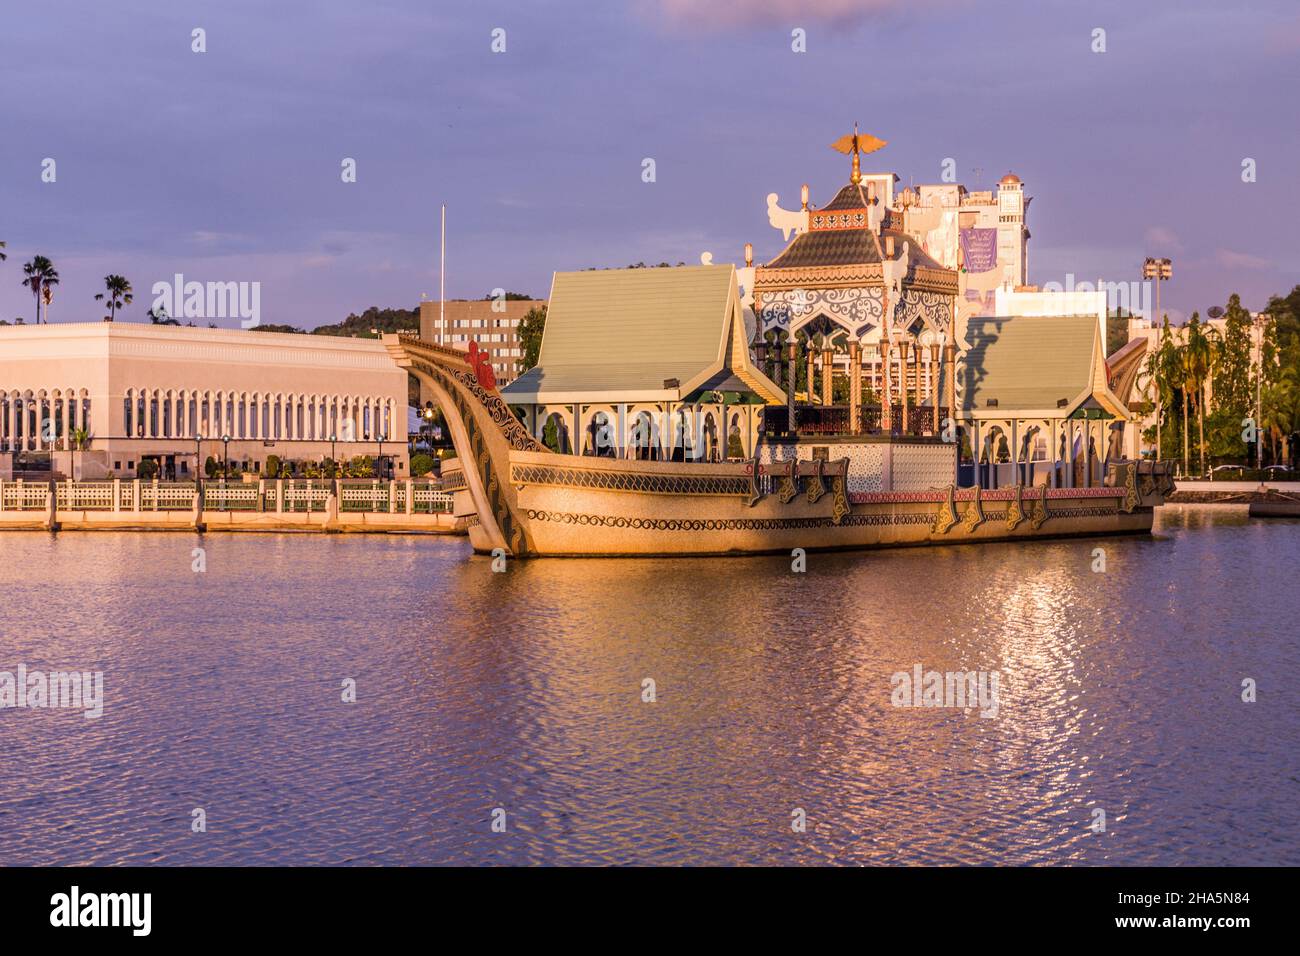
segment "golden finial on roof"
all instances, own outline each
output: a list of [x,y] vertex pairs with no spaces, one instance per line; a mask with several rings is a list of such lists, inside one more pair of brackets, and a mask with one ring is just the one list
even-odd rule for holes
[[859,134],[856,121],[853,133],[844,136],[830,146],[843,154],[852,154],[852,163],[851,182],[857,184],[861,182],[860,158],[861,154],[874,152],[884,147],[887,142],[866,134]]

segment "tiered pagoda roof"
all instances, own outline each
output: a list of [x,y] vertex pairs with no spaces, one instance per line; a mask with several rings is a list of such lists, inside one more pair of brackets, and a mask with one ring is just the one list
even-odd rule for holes
[[[880,200],[868,195],[861,182],[849,182],[821,209],[810,209],[807,232],[796,235],[775,259],[759,268],[760,273],[776,269],[811,269],[852,265],[879,265],[884,259],[901,260],[906,244],[909,277],[942,282],[949,277],[955,288],[957,275],[926,253],[914,237],[884,224],[878,232],[871,228],[872,208]],[[878,210],[874,218],[879,221],[885,219]]]

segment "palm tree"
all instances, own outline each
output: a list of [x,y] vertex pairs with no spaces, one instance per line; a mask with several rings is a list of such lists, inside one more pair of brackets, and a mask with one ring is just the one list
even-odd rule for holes
[[[76,451],[84,452],[90,440],[89,430],[84,427],[78,427],[73,430],[70,436],[72,449]],[[78,479],[80,476],[80,468],[76,469]]]
[[118,309],[133,302],[133,290],[130,282],[121,275],[111,274],[104,279],[107,292],[94,295],[97,301],[103,300],[107,297],[110,314],[107,320],[113,322]]
[[1181,395],[1183,426],[1183,475],[1187,475],[1188,465],[1188,374],[1185,359],[1186,347],[1174,345],[1166,359],[1168,366],[1166,373],[1167,380],[1170,390],[1170,405]]
[[1156,448],[1155,457],[1158,461],[1163,457],[1162,428],[1165,407],[1174,401],[1179,375],[1179,364],[1177,352],[1166,316],[1160,346],[1148,356],[1146,367],[1148,381],[1154,390],[1156,403]]
[[[1262,397],[1262,417],[1261,428],[1267,428],[1274,440],[1275,460],[1285,461],[1289,466],[1291,455],[1291,438],[1300,428],[1300,369],[1288,368],[1282,371],[1277,381],[1265,390]],[[1281,445],[1280,456],[1276,454],[1278,441]]]
[[1187,354],[1186,361],[1187,370],[1193,392],[1193,404],[1198,417],[1198,441],[1200,465],[1200,473],[1204,475],[1206,466],[1204,436],[1205,397],[1206,387],[1212,365],[1212,347],[1210,338],[1203,332],[1198,313],[1194,312],[1188,326],[1186,350]]
[[41,304],[44,299],[46,306],[46,319],[48,323],[48,306],[52,296],[51,287],[59,283],[59,276],[51,261],[47,257],[38,255],[24,265],[24,280],[20,283],[31,288],[37,304],[37,324],[41,324]]

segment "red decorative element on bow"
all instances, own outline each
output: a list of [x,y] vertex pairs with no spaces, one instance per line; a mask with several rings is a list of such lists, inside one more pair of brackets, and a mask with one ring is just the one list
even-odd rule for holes
[[469,361],[474,371],[477,380],[480,386],[489,391],[496,391],[495,377],[489,359],[489,353],[485,350],[480,350],[475,341],[471,340],[469,344],[468,353]]

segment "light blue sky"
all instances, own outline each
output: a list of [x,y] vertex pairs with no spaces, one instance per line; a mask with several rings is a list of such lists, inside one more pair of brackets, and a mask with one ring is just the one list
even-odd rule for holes
[[[1252,308],[1299,282],[1300,10],[1293,2],[964,2],[960,0],[647,0],[625,4],[260,0],[47,0],[0,11],[0,238],[10,243],[0,271],[0,318],[34,317],[32,296],[19,285],[22,263],[38,252],[54,259],[64,278],[51,310],[53,321],[96,320],[104,311],[91,299],[110,270],[132,279],[138,298],[123,318],[142,319],[152,283],[180,272],[199,281],[261,281],[262,320],[313,327],[369,306],[408,306],[437,291],[438,206],[448,203],[448,295],[478,297],[498,286],[545,296],[553,270],[661,261],[736,260],[748,239],[764,259],[780,250],[780,235],[767,224],[764,196],[774,190],[792,207],[805,180],[822,203],[847,179],[847,160],[826,147],[854,122],[891,143],[867,165],[895,169],[905,182],[936,182],[942,158],[953,156],[968,187],[988,187],[1009,168],[1021,175],[1031,196],[1031,282],[1135,278],[1144,254],[1170,255],[1176,267],[1163,302],[1174,313],[1206,308],[1238,290]],[[357,159],[359,182],[340,182],[342,158]],[[793,27],[807,30],[808,53],[790,52]],[[191,53],[192,28],[207,30],[207,53]],[[1244,157],[1258,161],[1258,182],[1240,181]],[[489,51],[494,27],[506,29],[507,53]],[[57,183],[39,180],[44,157],[57,160]],[[641,182],[642,158],[657,162],[657,183]],[[1090,52],[1095,27],[1106,29],[1107,53]]]

